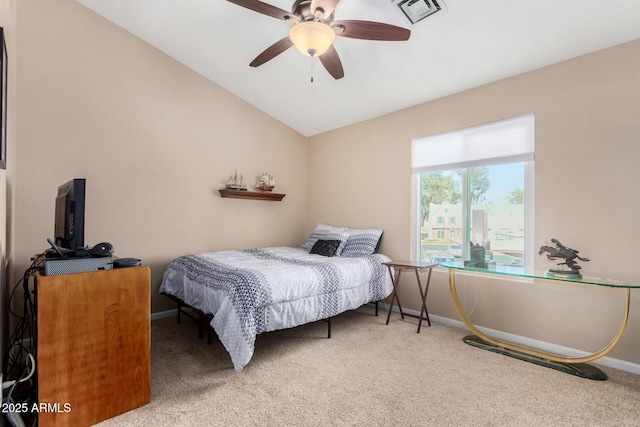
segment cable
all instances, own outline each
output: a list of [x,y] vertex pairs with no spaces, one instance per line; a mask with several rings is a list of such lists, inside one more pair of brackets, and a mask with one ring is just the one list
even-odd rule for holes
[[[22,277],[13,288],[9,296],[8,309],[9,314],[17,319],[15,327],[9,338],[9,347],[3,362],[6,381],[2,382],[3,398],[2,403],[10,407],[31,408],[31,404],[37,401],[36,394],[36,387],[37,377],[34,376],[37,370],[35,352],[37,347],[35,342],[36,336],[36,311],[34,299],[29,286],[31,277],[41,269],[40,263],[41,257],[36,257],[30,267],[26,269]],[[22,416],[37,416],[37,414],[31,414],[29,409],[25,415],[15,411],[6,413],[6,418],[12,426],[22,427],[26,426]],[[22,313],[15,311],[15,298],[18,298],[18,288],[23,290]],[[27,386],[17,389],[20,384]],[[4,389],[8,389],[8,393],[4,395]],[[17,379],[9,379],[13,376],[17,376]],[[33,418],[36,423],[37,418]]]
[[[26,372],[27,375],[20,378],[16,381],[9,381],[3,382],[2,386],[3,390],[7,388],[11,387],[10,391],[7,393],[6,402],[10,404],[8,408],[11,408],[12,404],[16,404],[13,398],[13,393],[18,384],[28,381],[32,377],[35,372],[36,368],[35,360],[32,354],[28,354],[28,362],[30,362],[31,367],[30,371]],[[7,414],[7,418],[11,424],[15,427],[26,427],[19,412],[11,412],[10,410]]]
[[32,354],[28,354],[28,363],[31,367],[29,371],[24,372],[18,380],[15,380],[3,382],[2,386],[3,390],[10,387],[10,389],[5,398],[3,403],[7,403],[8,411],[6,412],[7,420],[15,427],[26,427],[26,426],[20,414],[30,412],[29,409],[28,399],[23,402],[19,401],[18,405],[13,397],[14,392],[18,384],[28,381],[34,374],[36,370],[36,364],[35,359]]
[[[29,288],[29,278],[39,269],[34,264],[25,271],[21,280],[15,286],[10,294],[9,301],[9,313],[18,319],[15,327],[9,339],[10,345],[4,363],[5,372],[9,375],[16,368],[23,368],[27,362],[27,355],[29,352],[24,346],[25,340],[35,338],[35,325],[33,321],[35,318],[35,306]],[[14,311],[12,302],[20,285],[22,285],[23,291],[23,311],[21,314]]]
[[18,380],[14,380],[6,381],[2,383],[2,388],[3,390],[8,388],[9,387],[13,386],[12,391],[18,383],[24,382],[28,380],[32,377],[35,372],[35,359],[31,353],[27,354],[28,359],[28,363],[29,361],[31,365],[31,369],[30,371],[26,377]]
[[478,303],[478,288],[476,285],[475,290],[475,299],[473,307],[471,309],[467,315],[467,318],[470,318],[471,314],[472,315],[476,308]]

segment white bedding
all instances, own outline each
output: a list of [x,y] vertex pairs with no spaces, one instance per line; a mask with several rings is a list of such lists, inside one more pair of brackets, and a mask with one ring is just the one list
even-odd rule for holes
[[211,324],[230,355],[236,371],[241,371],[253,355],[255,338],[258,333],[293,327],[334,316],[345,311],[357,308],[366,303],[381,300],[391,293],[392,285],[386,266],[380,264],[390,259],[380,253],[361,257],[326,257],[309,253],[301,247],[274,247],[260,249],[220,251],[181,257],[172,262],[166,271],[159,292],[175,296],[191,306],[214,316]]

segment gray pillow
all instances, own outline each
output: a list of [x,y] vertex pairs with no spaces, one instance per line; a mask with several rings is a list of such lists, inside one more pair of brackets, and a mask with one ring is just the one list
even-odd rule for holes
[[383,231],[382,229],[349,229],[349,237],[341,253],[341,257],[354,257],[371,255],[375,253],[379,245]]

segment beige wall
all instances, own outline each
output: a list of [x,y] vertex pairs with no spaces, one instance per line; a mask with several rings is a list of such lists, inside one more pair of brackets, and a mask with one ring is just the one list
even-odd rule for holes
[[[356,226],[379,226],[385,229],[381,251],[395,259],[408,259],[411,254],[411,139],[531,113],[535,113],[536,127],[535,202],[535,248],[555,237],[592,259],[583,265],[585,274],[637,282],[637,220],[640,209],[640,194],[637,189],[640,173],[637,163],[640,158],[640,39],[630,43],[598,52],[314,137],[309,140],[307,233],[319,222]],[[472,318],[478,325],[587,351],[603,348],[614,335],[622,318],[624,292],[548,283],[517,283],[490,281],[471,277],[459,281],[459,291],[466,309],[473,312]],[[437,273],[432,282],[429,297],[430,313],[457,320],[450,298],[446,273]],[[612,357],[639,364],[640,310],[632,310],[629,327]],[[415,279],[402,281],[404,304],[419,311]],[[536,257],[537,267],[545,269],[550,266],[544,257]],[[632,294],[632,307],[639,302],[640,294]],[[326,174],[329,165],[335,166],[333,174]]]
[[[22,0],[18,6],[18,76],[17,130],[15,252],[17,272],[23,271],[32,255],[49,247],[45,239],[53,234],[54,202],[58,185],[78,176],[87,178],[86,244],[93,245],[103,241],[112,243],[118,256],[140,258],[152,268],[152,310],[156,312],[176,307],[157,293],[162,273],[170,260],[184,254],[221,249],[296,244],[304,241],[304,220],[306,212],[306,139],[302,136],[72,0]],[[277,178],[277,190],[287,194],[282,202],[222,199],[217,191],[235,169],[252,183],[260,172],[270,172]]]

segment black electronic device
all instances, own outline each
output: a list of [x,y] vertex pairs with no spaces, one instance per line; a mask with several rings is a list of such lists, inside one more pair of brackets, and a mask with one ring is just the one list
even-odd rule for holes
[[113,247],[110,243],[106,242],[101,242],[103,243],[99,243],[92,247],[89,251],[90,255],[94,257],[100,257],[111,256],[113,253]]
[[113,268],[121,268],[139,266],[141,265],[141,261],[140,259],[132,258],[119,258],[121,259],[117,259],[113,260]]
[[54,241],[57,246],[64,249],[74,250],[84,246],[85,195],[86,183],[86,179],[82,178],[76,178],[58,187],[58,192],[55,205]]
[[62,248],[56,245],[51,238],[47,238],[47,242],[50,244],[51,248],[46,250],[44,253],[46,259],[61,259],[94,258],[111,257],[113,254],[113,247],[110,243],[106,242],[99,243],[92,247],[80,247],[73,250]]
[[45,251],[45,257],[48,258],[55,258],[57,257],[62,258],[66,258],[67,254],[63,253],[63,249],[62,249],[55,244],[52,239],[48,238],[47,237],[47,241],[50,245],[52,249]]

